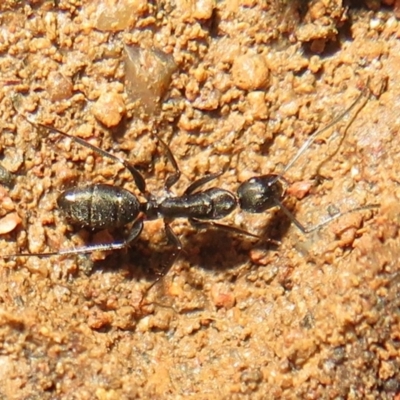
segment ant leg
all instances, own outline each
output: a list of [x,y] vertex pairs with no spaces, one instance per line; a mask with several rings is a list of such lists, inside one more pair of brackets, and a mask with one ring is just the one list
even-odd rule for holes
[[[173,155],[171,150],[164,140],[160,138],[158,134],[154,134],[164,148],[168,159],[174,167],[175,171],[172,175],[167,178],[165,185],[165,189],[168,191],[179,179],[181,175],[181,172],[178,165],[177,161]],[[198,188],[212,180],[215,179],[223,174],[223,172],[218,172],[220,173],[215,173],[207,175],[197,180],[193,183],[185,190],[184,194],[187,195],[191,194],[197,190]]]
[[202,221],[198,219],[193,218],[189,218],[189,221],[194,228],[199,229],[208,229],[208,228],[221,230],[239,235],[247,236],[252,238],[255,239],[262,239],[257,235],[253,234],[247,231],[237,227],[223,224],[214,222],[215,221]]
[[34,127],[40,127],[50,131],[52,131],[72,140],[102,156],[110,159],[114,161],[122,164],[131,174],[134,180],[136,185],[141,193],[146,197],[148,197],[145,180],[142,175],[132,164],[127,161],[104,150],[90,143],[79,137],[73,136],[62,131],[54,127],[49,126],[36,122],[34,123],[27,118],[23,117]]
[[341,218],[341,217],[351,213],[356,212],[367,210],[376,209],[381,206],[378,204],[374,204],[363,206],[357,207],[341,213],[339,213],[333,216],[329,217],[320,223],[316,225],[308,227],[304,225],[299,221],[295,217],[284,204],[279,201],[280,200],[275,199],[276,203],[285,214],[296,226],[302,233],[307,234],[311,233],[318,230],[328,224],[337,219]]
[[165,183],[165,188],[168,192],[172,186],[178,181],[181,175],[181,171],[180,170],[177,162],[170,148],[166,143],[158,134],[154,133],[157,139],[161,144],[163,146],[166,153],[167,158],[171,163],[175,171],[173,174],[168,177]]
[[70,255],[87,253],[91,253],[95,251],[105,251],[121,249],[126,247],[140,236],[143,228],[143,221],[141,218],[135,221],[127,238],[120,241],[107,244],[97,244],[89,245],[73,249],[68,249],[60,250],[56,252],[42,253],[21,253],[6,255],[0,257],[7,259],[13,257],[32,257],[30,256],[44,257],[66,255]]
[[[178,181],[181,175],[181,172],[178,165],[177,161],[173,155],[171,150],[164,140],[160,138],[158,134],[154,134],[164,148],[168,159],[172,164],[175,171],[172,175],[167,178],[165,185],[167,191]],[[223,171],[218,173],[210,174],[203,177],[193,183],[185,190],[185,194],[191,194],[201,186],[214,179],[215,179],[223,174]]]
[[[194,228],[199,229],[208,229],[208,228],[220,230],[235,234],[236,235],[240,235],[249,237],[253,239],[265,240],[259,236],[237,227],[229,225],[222,224],[211,221],[203,221],[193,218],[188,219]],[[267,238],[266,241],[274,245],[279,246],[281,243],[275,240]]]
[[182,250],[182,244],[180,240],[176,234],[175,234],[170,226],[167,222],[164,222],[164,227],[165,231],[168,241],[172,244],[174,248],[173,252],[167,261],[162,267],[161,271],[156,278],[146,290],[140,302],[140,307],[145,299],[145,296],[163,277],[167,275],[168,272],[172,267],[178,258]]
[[217,172],[219,173],[215,173],[207,175],[197,180],[187,187],[187,188],[184,193],[185,195],[189,195],[193,193],[200,187],[213,180],[217,178],[223,174],[223,172]]

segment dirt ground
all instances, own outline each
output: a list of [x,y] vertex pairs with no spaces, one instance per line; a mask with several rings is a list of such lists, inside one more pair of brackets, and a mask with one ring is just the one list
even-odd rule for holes
[[[216,1],[174,0],[19,1],[9,0],[0,4],[0,157],[0,199],[0,399],[400,399],[400,281],[399,277],[400,171],[400,2],[321,0]],[[378,208],[349,213],[310,234],[304,234],[277,208],[262,214],[248,214],[239,209],[220,223],[237,226],[261,237],[260,241],[221,230],[196,230],[183,218],[172,222],[173,231],[180,237],[185,251],[166,276],[147,291],[171,251],[165,238],[162,220],[147,221],[141,237],[129,248],[114,252],[46,257],[4,257],[11,254],[55,252],[94,243],[108,243],[127,234],[118,230],[96,232],[70,225],[57,206],[57,197],[67,188],[101,182],[126,187],[144,201],[127,169],[54,132],[34,126],[34,122],[56,127],[132,162],[146,178],[147,189],[159,199],[165,196],[164,183],[173,170],[155,133],[170,146],[183,175],[171,190],[174,196],[182,194],[189,184],[208,173],[225,172],[212,184],[235,193],[240,183],[254,176],[282,172],[308,137],[345,111],[361,95],[356,107],[331,129],[325,132],[284,174],[289,189],[284,203],[301,223],[311,227],[335,213],[378,203]],[[268,238],[281,242],[278,246],[268,242]]]

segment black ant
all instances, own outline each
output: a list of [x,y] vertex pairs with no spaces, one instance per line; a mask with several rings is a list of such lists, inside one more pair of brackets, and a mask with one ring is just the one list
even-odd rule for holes
[[[236,195],[230,191],[216,187],[201,190],[204,185],[219,177],[223,173],[213,173],[199,179],[189,185],[182,196],[171,196],[159,201],[147,191],[145,179],[137,169],[127,161],[95,146],[78,137],[72,136],[55,128],[29,121],[34,127],[40,127],[71,139],[101,155],[121,164],[129,170],[137,187],[146,200],[142,202],[131,192],[121,187],[104,184],[97,184],[72,188],[63,192],[58,198],[57,203],[59,207],[73,224],[94,229],[110,229],[123,227],[130,223],[132,225],[125,239],[111,243],[87,245],[79,248],[62,250],[46,253],[23,253],[1,256],[5,258],[17,256],[44,256],[67,255],[105,251],[125,248],[141,235],[144,220],[163,219],[166,236],[175,249],[163,267],[159,276],[150,286],[147,291],[171,268],[182,250],[182,244],[170,226],[170,222],[177,218],[187,218],[195,227],[202,228],[213,227],[257,239],[260,237],[237,227],[221,224],[214,221],[226,217],[239,207],[243,211],[251,213],[261,213],[273,207],[279,206],[292,222],[304,233],[309,233],[348,213],[379,207],[376,205],[369,205],[355,208],[328,218],[321,223],[311,227],[306,227],[298,221],[282,202],[285,196],[284,187],[287,183],[283,175],[315,140],[317,136],[330,128],[353,110],[363,96],[362,92],[351,106],[324,128],[310,136],[280,175],[270,174],[254,177],[240,184]],[[177,182],[181,174],[177,163],[169,147],[159,136],[155,135],[165,150],[167,156],[175,171],[164,183],[167,191]]]

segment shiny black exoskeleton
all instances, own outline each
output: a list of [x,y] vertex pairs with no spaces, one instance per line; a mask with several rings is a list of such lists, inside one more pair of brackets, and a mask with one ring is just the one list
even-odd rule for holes
[[120,187],[103,184],[97,184],[86,187],[78,187],[67,190],[60,195],[57,200],[57,204],[71,222],[77,225],[84,227],[88,226],[93,229],[110,229],[123,227],[136,219],[140,211],[140,203],[134,194]]
[[279,176],[275,174],[270,174],[251,178],[240,185],[237,191],[240,207],[243,210],[250,213],[261,213],[269,209],[279,205],[279,202],[284,198],[284,189]]
[[58,206],[72,223],[84,227],[89,227],[93,229],[109,229],[122,227],[136,220],[141,212],[148,219],[166,218],[170,219],[181,218],[208,220],[220,219],[230,214],[237,206],[237,199],[231,192],[218,188],[213,188],[193,193],[186,191],[183,196],[167,198],[159,202],[153,199],[146,202],[140,202],[134,194],[127,190],[120,187],[103,184],[97,184],[84,187],[73,188],[65,191],[59,197],[57,201]]

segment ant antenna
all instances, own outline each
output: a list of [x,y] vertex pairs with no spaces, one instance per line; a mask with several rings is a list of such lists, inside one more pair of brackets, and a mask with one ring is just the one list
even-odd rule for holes
[[[237,192],[241,209],[247,212],[254,213],[261,213],[273,207],[278,206],[301,232],[308,233],[315,231],[342,216],[353,212],[378,208],[378,204],[367,205],[358,207],[330,217],[324,221],[316,225],[308,227],[302,224],[283,203],[285,193],[284,184],[289,183],[283,175],[313,143],[318,135],[327,130],[338,122],[352,110],[353,110],[363,97],[365,90],[363,90],[354,102],[342,113],[328,125],[322,129],[313,133],[297,152],[293,159],[289,162],[280,174],[270,174],[254,177],[242,183],[238,188]],[[345,134],[358,114],[365,105],[369,97],[369,95],[366,100],[347,124],[344,130]],[[368,92],[371,93],[368,87]]]
[[308,234],[318,230],[326,225],[327,225],[335,220],[352,213],[362,211],[376,209],[381,206],[378,204],[372,204],[364,206],[356,207],[344,212],[340,212],[332,216],[327,218],[323,221],[315,225],[308,227],[304,225],[297,220],[286,206],[279,200],[275,199],[276,204],[284,213],[297,228],[304,234]]
[[[325,127],[313,133],[305,142],[300,148],[292,159],[285,167],[282,172],[276,175],[274,179],[270,183],[271,186],[279,180],[284,179],[284,175],[294,164],[301,156],[314,142],[319,135],[333,127],[333,126],[339,122],[348,114],[353,110],[363,97],[365,91],[368,91],[368,96],[366,100],[362,105],[360,109],[364,106],[370,95],[370,90],[367,86],[367,88],[363,90],[352,104],[343,112]],[[354,120],[352,119],[350,123]]]

